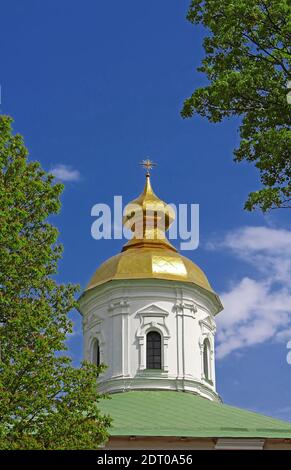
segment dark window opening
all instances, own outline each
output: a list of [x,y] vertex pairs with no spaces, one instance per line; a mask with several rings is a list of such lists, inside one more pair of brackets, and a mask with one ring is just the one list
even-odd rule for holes
[[92,363],[99,367],[100,364],[100,349],[98,340],[94,340],[93,346]]
[[209,361],[210,344],[208,339],[206,339],[204,340],[203,349],[203,361],[204,375],[207,380],[210,380]]
[[146,365],[147,369],[161,369],[161,336],[158,332],[152,331],[147,334],[147,340],[146,344],[147,358]]

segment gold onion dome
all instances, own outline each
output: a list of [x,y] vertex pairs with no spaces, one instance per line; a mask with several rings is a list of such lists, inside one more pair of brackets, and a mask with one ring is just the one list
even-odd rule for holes
[[189,259],[181,255],[167,239],[165,233],[176,217],[173,208],[158,198],[152,190],[149,172],[147,172],[144,190],[139,197],[131,202],[125,207],[123,221],[125,226],[134,232],[133,238],[124,245],[121,252],[105,261],[96,271],[85,290],[87,291],[97,286],[113,280],[158,279],[191,283],[209,292],[220,302],[203,271]]

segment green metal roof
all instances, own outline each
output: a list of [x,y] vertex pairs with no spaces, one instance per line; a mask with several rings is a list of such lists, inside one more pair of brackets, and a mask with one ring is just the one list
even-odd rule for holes
[[99,404],[103,412],[110,415],[113,419],[113,424],[110,434],[114,436],[157,436],[202,437],[234,437],[287,438],[291,438],[291,423],[282,421],[230,406],[205,399],[187,392],[165,391],[133,391],[111,394],[109,400],[102,400]]

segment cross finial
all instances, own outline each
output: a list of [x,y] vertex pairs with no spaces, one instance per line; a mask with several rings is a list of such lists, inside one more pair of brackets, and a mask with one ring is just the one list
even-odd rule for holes
[[140,164],[141,166],[146,169],[146,176],[150,176],[150,170],[154,167],[158,165],[150,159],[145,159],[140,162]]

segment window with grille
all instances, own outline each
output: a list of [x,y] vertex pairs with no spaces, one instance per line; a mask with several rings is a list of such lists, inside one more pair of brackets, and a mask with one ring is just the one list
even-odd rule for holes
[[162,368],[161,359],[161,336],[158,332],[152,331],[147,334],[146,340],[147,338],[146,345],[146,352],[147,358],[146,365],[147,369],[160,369]]

